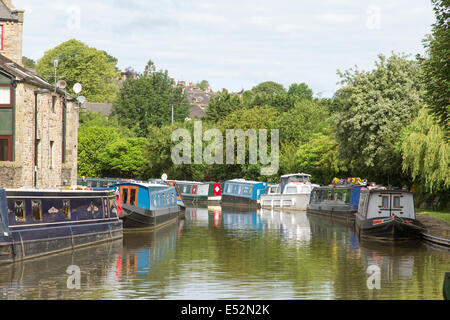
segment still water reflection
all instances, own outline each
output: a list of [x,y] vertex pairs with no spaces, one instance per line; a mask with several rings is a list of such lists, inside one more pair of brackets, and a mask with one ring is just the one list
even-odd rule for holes
[[[0,299],[256,299],[442,299],[442,283],[444,272],[450,270],[450,252],[420,243],[412,243],[400,246],[359,243],[351,227],[302,212],[283,212],[267,210],[244,212],[217,206],[188,208],[184,219],[155,232],[125,233],[123,240],[39,259],[0,267]],[[81,273],[81,289],[68,289],[67,282],[69,275],[65,272],[70,265],[79,266]],[[379,266],[381,273],[380,289],[369,290],[367,268],[374,265]]]

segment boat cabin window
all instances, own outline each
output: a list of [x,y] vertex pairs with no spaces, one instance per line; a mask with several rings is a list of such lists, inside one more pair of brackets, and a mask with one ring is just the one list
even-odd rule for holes
[[15,218],[16,222],[25,222],[26,220],[25,204],[24,201],[14,201],[14,208]]
[[70,201],[71,200],[63,200],[63,212],[65,216],[66,219],[70,220],[71,218]]
[[383,195],[382,198],[382,203],[381,208],[389,208],[389,196],[385,195]]
[[126,203],[124,204],[128,203],[129,196],[129,192],[128,188],[123,188],[122,203]]
[[31,205],[32,203],[32,212],[33,220],[36,221],[42,221],[42,202],[39,200],[32,200]]
[[400,201],[400,197],[399,195],[395,195],[394,197],[393,195],[393,208],[401,208]]
[[109,211],[108,200],[109,199],[105,198],[103,200],[103,207],[104,217],[107,218],[108,218],[109,214]]
[[287,187],[286,189],[286,193],[291,194],[297,193],[297,187],[291,186],[292,187]]
[[136,191],[138,190],[134,189],[130,189],[130,204],[136,206],[137,206]]

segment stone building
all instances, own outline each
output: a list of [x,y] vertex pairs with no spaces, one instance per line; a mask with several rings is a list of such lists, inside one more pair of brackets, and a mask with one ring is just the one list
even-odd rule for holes
[[24,68],[21,63],[22,53],[22,38],[23,12],[14,8],[9,0],[0,0],[0,30],[2,30],[2,49],[0,53],[0,187],[7,188],[16,188],[25,186],[43,188],[66,184],[76,185],[77,171],[77,154],[78,114],[77,105],[72,97],[65,92],[51,85]]

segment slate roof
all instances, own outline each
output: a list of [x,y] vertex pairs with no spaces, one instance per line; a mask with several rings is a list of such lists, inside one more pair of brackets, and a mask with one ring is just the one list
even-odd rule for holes
[[4,1],[0,1],[0,21],[18,21],[18,18],[16,14],[12,14],[11,10],[2,2]]
[[[15,80],[19,82],[24,82],[35,86],[41,88],[49,89],[50,91],[54,91],[55,87],[44,80],[38,76],[34,74],[29,70],[19,65],[13,61],[1,54],[0,55],[0,71],[2,71],[10,76]],[[57,87],[56,92],[62,95],[66,94],[70,97],[66,92],[58,88]],[[1,1],[0,4],[4,4]]]

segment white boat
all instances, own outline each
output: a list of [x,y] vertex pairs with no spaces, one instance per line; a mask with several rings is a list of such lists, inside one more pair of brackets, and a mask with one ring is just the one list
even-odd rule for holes
[[272,185],[267,187],[265,193],[261,197],[260,204],[262,208],[273,208],[299,210],[305,210],[309,202],[311,192],[314,187],[319,187],[319,185],[311,184],[310,179],[311,175],[303,173],[298,173],[296,174],[290,174],[281,176],[281,183],[278,185]]

